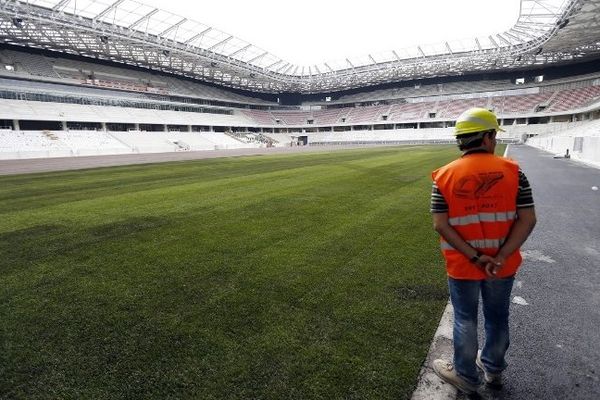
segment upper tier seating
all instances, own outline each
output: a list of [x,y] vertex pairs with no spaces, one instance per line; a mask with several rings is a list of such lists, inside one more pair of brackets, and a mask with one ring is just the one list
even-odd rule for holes
[[464,111],[470,108],[475,107],[480,107],[484,108],[488,106],[488,98],[477,98],[475,99],[463,99],[440,101],[437,106],[437,112],[436,117],[441,118],[446,118],[455,119]]
[[553,93],[547,92],[546,93],[530,94],[515,96],[501,96],[492,98],[491,107],[496,113],[504,114],[527,113],[531,113],[535,111],[536,106],[547,102]]
[[287,125],[291,126],[306,125],[306,121],[313,120],[313,125],[324,125],[349,124],[360,125],[380,123],[387,121],[398,123],[408,121],[426,121],[431,118],[435,119],[454,120],[465,110],[472,107],[480,107],[493,109],[501,117],[512,117],[516,114],[533,114],[539,111],[538,106],[545,106],[544,110],[551,112],[573,110],[587,105],[600,99],[600,86],[591,86],[583,88],[562,90],[557,92],[547,91],[541,93],[471,98],[433,101],[411,102],[388,105],[336,108],[311,111],[282,111],[246,110],[242,111],[258,125]]
[[262,125],[271,125],[276,124],[270,112],[262,110],[254,110],[250,109],[248,110],[242,110],[242,114],[249,118],[255,123]]
[[319,125],[328,125],[326,124],[334,125],[340,122],[341,118],[346,116],[350,110],[347,108],[333,108],[331,109],[315,110],[312,115],[314,124]]
[[317,133],[310,136],[309,143],[374,143],[397,142],[443,141],[453,141],[454,137],[451,129],[406,129],[402,130],[377,130],[363,131],[341,132],[333,132]]
[[250,125],[251,121],[243,115],[216,114],[135,108],[57,103],[0,99],[0,119],[11,120],[15,119],[22,120],[74,121],[81,122],[96,122],[127,123],[184,125],[246,127]]
[[3,50],[0,58],[4,63],[6,65],[10,64],[14,66],[15,69],[35,76],[57,78],[61,77],[54,71],[52,64],[44,57],[34,54],[22,52],[18,52],[9,50]]
[[376,121],[381,120],[381,115],[389,109],[389,106],[367,106],[365,107],[360,107],[352,108],[348,114],[346,118],[346,122],[351,123],[371,123]]
[[404,103],[402,104],[398,104],[392,105],[389,111],[388,119],[400,121],[405,120],[413,120],[420,119],[424,118],[427,106],[432,106],[428,103]]
[[303,111],[272,111],[271,113],[272,117],[277,123],[278,119],[282,124],[291,125],[303,125],[307,124],[307,120],[311,118],[311,113]]
[[549,111],[563,111],[570,110],[582,107],[593,101],[597,100],[600,96],[600,86],[592,86],[575,89],[568,89],[559,92],[553,100],[551,106],[549,107]]
[[47,77],[59,82],[61,77],[68,83],[78,82],[81,84],[127,91],[155,93],[188,96],[227,102],[238,102],[250,104],[274,104],[257,98],[242,95],[222,89],[203,84],[166,75],[160,75],[153,72],[134,69],[65,58],[57,58],[24,52],[9,50],[0,50],[0,69],[2,75],[14,75],[5,70],[4,65],[11,65],[15,67],[16,72],[37,77]]

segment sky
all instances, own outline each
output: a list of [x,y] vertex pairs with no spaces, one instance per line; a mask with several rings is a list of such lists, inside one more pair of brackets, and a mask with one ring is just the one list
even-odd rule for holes
[[437,43],[458,39],[467,39],[502,32],[512,27],[518,18],[520,0],[376,0],[360,1],[304,0],[300,1],[278,0],[214,0],[210,1],[170,0],[137,0],[143,3],[192,19],[238,37],[296,65],[309,65],[409,47],[413,45]]

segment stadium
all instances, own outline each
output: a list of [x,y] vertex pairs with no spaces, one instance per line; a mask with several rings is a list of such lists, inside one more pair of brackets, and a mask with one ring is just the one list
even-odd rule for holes
[[0,152],[2,221],[0,228],[4,289],[0,290],[4,348],[1,355],[0,398],[181,398],[226,399],[410,398],[448,297],[442,263],[426,206],[431,191],[430,172],[457,156],[453,131],[457,117],[471,106],[494,110],[504,131],[498,137],[502,148],[531,147],[593,166],[600,166],[600,0],[521,0],[519,18],[509,30],[484,37],[419,46],[307,66],[296,65],[235,36],[199,22],[132,0],[2,0],[0,4]]

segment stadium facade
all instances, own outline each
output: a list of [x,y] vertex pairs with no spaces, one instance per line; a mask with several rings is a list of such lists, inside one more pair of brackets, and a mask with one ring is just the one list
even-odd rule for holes
[[287,144],[298,141],[311,144],[359,142],[449,142],[452,138],[449,132],[457,115],[467,107],[478,106],[494,109],[509,132],[506,139],[517,140],[542,133],[554,133],[581,125],[593,126],[600,107],[600,0],[522,0],[519,18],[508,31],[459,42],[447,42],[309,66],[294,65],[243,40],[203,24],[130,0],[39,0],[23,1],[4,0],[0,1],[0,106],[0,158],[162,151],[177,151]]

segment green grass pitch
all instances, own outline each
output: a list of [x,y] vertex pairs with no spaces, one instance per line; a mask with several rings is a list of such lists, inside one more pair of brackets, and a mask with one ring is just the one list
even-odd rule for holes
[[458,152],[452,145],[347,150],[321,153],[230,158],[5,177],[0,179],[0,398],[53,399],[396,399],[409,398],[447,299],[445,272],[428,210],[432,170],[457,157]]

